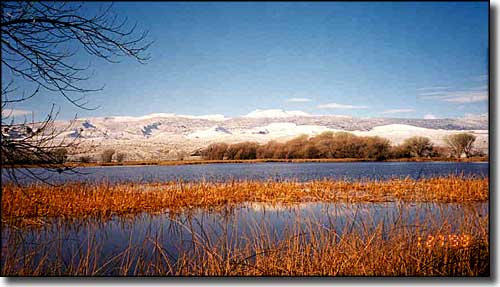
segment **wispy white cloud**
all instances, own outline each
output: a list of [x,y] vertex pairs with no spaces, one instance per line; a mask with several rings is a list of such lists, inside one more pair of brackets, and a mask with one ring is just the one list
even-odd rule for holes
[[415,111],[414,109],[388,109],[390,110],[386,110],[379,113],[382,114],[394,114],[407,113],[411,113]]
[[309,102],[312,100],[308,98],[291,98],[286,100],[288,101],[286,102]]
[[7,117],[20,116],[25,115],[32,114],[32,111],[25,110],[19,109],[3,109],[1,113],[2,115],[2,117]]
[[464,103],[469,103],[486,101],[488,100],[488,96],[487,92],[479,91],[477,92],[458,92],[451,95],[448,95],[444,100],[449,102]]
[[471,79],[478,81],[483,81],[488,80],[489,76],[488,74],[483,74],[485,75],[480,75],[472,77]]
[[445,93],[440,91],[438,92],[430,92],[420,93],[419,96],[431,96],[438,95],[442,95]]
[[431,114],[427,114],[422,118],[427,119],[437,119],[437,117],[435,115]]
[[317,106],[317,108],[322,109],[366,109],[369,107],[365,106],[347,105],[343,104],[333,103],[327,103],[325,104],[321,104]]
[[486,101],[488,100],[488,92],[485,90],[463,90],[459,91],[439,92],[423,93],[418,96],[423,99],[439,100],[447,102],[456,103],[472,103]]
[[415,90],[419,91],[423,91],[434,90],[432,91],[439,90],[445,90],[451,88],[447,86],[434,86],[432,87],[426,87],[418,88]]
[[243,117],[252,118],[282,118],[300,116],[309,116],[311,115],[307,113],[299,110],[287,111],[280,109],[264,109],[266,110],[257,109],[243,116]]
[[486,85],[481,85],[483,86],[478,86],[469,88],[469,90],[488,90],[488,86]]
[[488,113],[476,114],[469,113],[465,113],[464,116],[465,119],[474,120],[484,120],[488,119]]

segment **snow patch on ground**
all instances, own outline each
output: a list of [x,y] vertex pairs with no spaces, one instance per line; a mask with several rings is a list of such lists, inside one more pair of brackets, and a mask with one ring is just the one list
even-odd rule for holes
[[445,145],[445,137],[455,133],[468,132],[473,133],[479,141],[484,141],[484,137],[488,136],[488,130],[465,130],[461,131],[455,130],[431,129],[402,124],[391,124],[389,125],[377,126],[368,131],[353,131],[352,133],[359,136],[380,136],[389,139],[394,144],[401,144],[408,138],[415,136],[429,137],[431,141],[438,145]]
[[208,129],[196,131],[187,135],[187,138],[194,139],[209,139],[207,140],[220,138],[222,139],[232,135],[232,133],[226,129],[222,127],[216,126],[214,126]]
[[[473,133],[477,137],[474,146],[486,152],[488,148],[488,129],[484,119],[477,123],[468,121],[443,119],[435,120],[420,120],[404,119],[398,122],[393,122],[382,119],[363,120],[355,118],[343,118],[328,116],[298,116],[306,113],[295,111],[271,110],[260,110],[250,113],[251,117],[227,119],[221,115],[194,116],[170,114],[153,114],[141,117],[107,117],[79,119],[68,129],[69,121],[59,121],[55,122],[56,127],[63,132],[57,139],[77,137],[82,140],[82,153],[86,146],[98,146],[95,150],[86,153],[97,159],[105,148],[113,148],[127,153],[127,158],[131,160],[154,159],[161,159],[176,153],[182,154],[184,152],[190,154],[215,142],[234,143],[248,141],[263,143],[273,140],[283,142],[303,134],[313,136],[328,131],[336,132],[343,131],[350,132],[359,136],[379,136],[389,139],[392,144],[400,144],[406,139],[413,136],[420,136],[429,137],[435,145],[445,145],[444,138],[450,134],[465,132]],[[2,129],[2,133],[14,137],[18,132],[21,136],[25,131],[6,131]]]
[[331,131],[333,130],[323,126],[313,125],[298,125],[294,123],[280,122],[276,123],[272,123],[265,126],[259,127],[245,131],[242,133],[249,134],[247,133],[261,135],[274,139],[277,138],[297,136],[304,134],[309,135],[314,135],[319,134],[326,131]]

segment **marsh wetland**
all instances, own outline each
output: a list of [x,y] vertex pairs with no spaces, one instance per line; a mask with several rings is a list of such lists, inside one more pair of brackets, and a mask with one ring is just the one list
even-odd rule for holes
[[9,276],[36,275],[77,275],[81,276],[138,275],[182,276],[191,275],[261,276],[265,275],[362,276],[489,276],[489,188],[488,163],[263,163],[149,167],[111,167],[86,169],[87,175],[72,181],[54,177],[54,185],[26,181],[21,187],[5,181],[2,186],[2,274]]

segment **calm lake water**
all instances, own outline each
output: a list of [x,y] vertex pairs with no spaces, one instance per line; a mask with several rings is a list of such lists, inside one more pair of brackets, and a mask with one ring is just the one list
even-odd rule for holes
[[[488,218],[488,203],[454,204],[420,203],[406,204],[388,202],[386,203],[306,203],[289,206],[255,203],[251,203],[214,212],[206,209],[197,209],[174,217],[167,212],[160,214],[141,214],[129,217],[113,217],[108,220],[84,220],[66,221],[62,219],[55,219],[38,228],[2,228],[2,249],[19,254],[37,254],[34,265],[43,258],[48,262],[62,262],[68,267],[84,260],[90,244],[92,256],[91,264],[96,261],[97,266],[105,266],[100,274],[117,275],[116,269],[122,262],[107,262],[114,257],[129,251],[133,267],[138,260],[154,261],[159,252],[152,252],[159,244],[173,261],[183,252],[190,252],[201,246],[209,248],[225,245],[230,248],[236,248],[260,240],[261,236],[275,242],[299,233],[306,241],[310,240],[311,230],[333,232],[340,236],[344,233],[358,232],[361,237],[368,236],[381,226],[384,237],[403,230],[414,237],[446,232],[460,234],[465,231],[458,229],[465,222],[472,222],[472,226],[480,226],[479,217]],[[447,226],[445,230],[432,230],[443,226]],[[481,216],[471,217],[473,213]],[[133,275],[132,267],[129,274]]]
[[[49,271],[52,263],[63,268],[74,268],[85,259],[89,246],[91,251],[90,264],[101,266],[98,275],[117,275],[119,267],[123,265],[123,261],[113,261],[112,258],[123,258],[124,251],[129,253],[131,267],[140,262],[154,261],[159,256],[158,245],[173,261],[184,252],[193,252],[201,244],[207,248],[226,245],[231,248],[254,242],[264,235],[267,240],[276,242],[296,232],[309,241],[310,230],[324,230],[338,234],[355,231],[370,233],[382,225],[383,236],[387,236],[393,231],[404,230],[413,236],[417,234],[435,234],[442,231],[431,229],[446,226],[449,232],[461,233],[460,226],[467,222],[469,226],[482,226],[477,220],[488,219],[488,202],[463,204],[429,203],[402,203],[396,202],[374,203],[316,203],[312,202],[288,206],[259,203],[248,203],[215,211],[208,209],[194,209],[175,215],[166,210],[158,214],[140,214],[132,216],[117,216],[106,219],[65,220],[60,218],[46,218],[43,225],[36,227],[19,228],[7,226],[2,227],[2,263],[9,256],[33,255],[31,263],[35,269],[41,261]],[[81,174],[77,176],[55,174],[50,180],[54,182],[77,181],[108,181],[113,182],[132,181],[137,182],[181,180],[186,181],[221,181],[233,179],[266,180],[296,180],[303,181],[326,178],[351,180],[363,178],[381,179],[408,176],[413,178],[452,175],[488,177],[488,163],[416,162],[358,162],[354,163],[276,163],[220,164],[170,166],[139,166],[79,168]],[[29,170],[45,176],[46,171],[39,169]],[[134,269],[130,268],[129,275],[134,275]],[[296,231],[301,228],[307,232]],[[22,181],[29,182],[25,177]]]
[[[128,181],[141,182],[178,180],[189,181],[222,181],[234,179],[239,180],[247,179],[252,180],[295,180],[304,181],[327,178],[334,179],[358,179],[362,178],[383,179],[397,177],[410,177],[415,178],[441,176],[452,174],[470,176],[488,176],[488,162],[473,162],[469,163],[457,162],[350,162],[346,163],[256,163],[181,165],[177,166],[125,166],[77,168],[78,174],[65,174],[49,173],[42,169],[30,169],[31,172],[43,177],[51,176],[50,181],[54,182],[77,181],[104,181],[117,182]],[[21,182],[31,181],[19,172],[19,177]],[[2,179],[8,181],[2,169]]]

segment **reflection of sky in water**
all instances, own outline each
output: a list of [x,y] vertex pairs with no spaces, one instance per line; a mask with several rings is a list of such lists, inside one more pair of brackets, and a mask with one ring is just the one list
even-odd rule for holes
[[[296,179],[302,181],[327,178],[338,179],[355,179],[366,178],[379,179],[397,177],[410,177],[415,178],[458,174],[482,176],[488,176],[488,163],[440,162],[353,162],[349,163],[289,163],[213,164],[166,166],[132,166],[98,167],[79,168],[82,174],[77,175],[69,174],[53,174],[52,180],[56,182],[73,181],[88,181],[92,182],[106,180],[111,182],[130,181],[168,181],[172,180],[195,181],[205,180],[212,181],[223,181],[233,179],[267,180],[271,179],[278,180]],[[45,171],[41,169],[30,169],[41,175],[46,175]],[[7,180],[3,171],[2,180]]]
[[[250,203],[239,207],[216,212],[204,210],[195,210],[188,214],[171,217],[167,214],[143,214],[127,217],[117,217],[105,222],[96,222],[80,220],[69,223],[59,219],[54,220],[55,224],[45,226],[39,229],[29,229],[19,230],[2,228],[2,248],[12,247],[14,242],[23,242],[19,250],[40,250],[51,247],[64,252],[62,256],[69,265],[72,257],[77,262],[80,254],[86,254],[87,239],[92,238],[99,248],[97,255],[100,264],[123,251],[130,245],[146,247],[144,254],[132,253],[134,260],[140,255],[147,259],[155,255],[153,242],[157,241],[173,259],[177,256],[180,249],[189,250],[194,241],[203,243],[207,247],[220,245],[222,238],[228,238],[231,246],[240,245],[262,234],[268,234],[272,240],[282,239],[286,233],[301,227],[305,230],[310,227],[340,234],[347,231],[373,232],[378,225],[383,224],[384,235],[399,228],[419,229],[424,232],[433,233],[437,230],[425,230],[430,226],[440,227],[447,222],[452,233],[463,222],[470,219],[465,218],[466,212],[472,210],[484,216],[488,214],[488,203],[479,203],[468,205],[452,204],[418,203],[400,205],[396,202],[380,203],[335,204],[327,203],[306,203],[291,206],[263,203]],[[53,256],[58,256],[56,252],[48,252]]]

